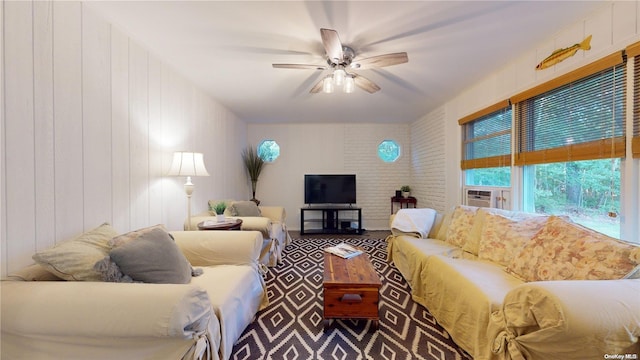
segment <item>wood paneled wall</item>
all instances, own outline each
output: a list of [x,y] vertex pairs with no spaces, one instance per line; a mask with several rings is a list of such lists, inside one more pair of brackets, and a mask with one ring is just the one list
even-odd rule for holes
[[210,177],[194,178],[193,213],[205,210],[209,198],[246,197],[249,191],[239,154],[246,145],[247,125],[227,109],[209,97],[124,34],[79,2],[10,1],[0,4],[2,51],[2,143],[2,193],[1,266],[2,276],[32,262],[31,254],[108,221],[120,232],[160,223],[166,224],[169,229],[181,229],[186,215],[186,198],[182,185],[185,179],[165,177],[174,151],[181,150],[203,152]]

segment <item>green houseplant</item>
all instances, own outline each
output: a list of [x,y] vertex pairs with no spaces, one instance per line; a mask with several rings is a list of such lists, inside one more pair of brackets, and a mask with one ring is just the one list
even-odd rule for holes
[[408,198],[410,195],[411,187],[407,185],[402,185],[400,189],[404,198]]
[[217,220],[218,222],[222,222],[225,220],[224,213],[226,209],[227,205],[224,201],[222,201],[217,203],[210,209],[213,210],[216,214]]
[[256,149],[252,146],[249,146],[243,150],[242,155],[242,159],[250,179],[252,188],[252,197],[251,201],[254,201],[257,205],[261,202],[255,198],[255,196],[258,179],[265,163],[263,159],[259,157]]
[[219,215],[224,214],[224,212],[226,209],[226,203],[224,202],[219,202],[214,206],[213,210]]

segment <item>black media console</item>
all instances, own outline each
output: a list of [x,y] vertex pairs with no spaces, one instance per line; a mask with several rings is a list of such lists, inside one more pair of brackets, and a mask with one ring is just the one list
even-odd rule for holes
[[[359,234],[363,234],[362,223],[361,208],[348,206],[313,206],[311,207],[303,207],[300,214],[301,218],[300,230],[300,234],[339,234],[344,233]],[[355,226],[354,222],[358,224]]]

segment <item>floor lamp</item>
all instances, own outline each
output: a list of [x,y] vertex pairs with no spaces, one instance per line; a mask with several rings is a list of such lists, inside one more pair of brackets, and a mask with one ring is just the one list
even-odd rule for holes
[[184,185],[185,192],[187,196],[188,223],[187,230],[191,230],[191,196],[194,189],[194,185],[191,181],[191,176],[209,176],[203,161],[203,153],[185,152],[179,151],[181,152],[174,152],[173,159],[170,170],[167,175],[172,176],[186,176],[187,178],[186,182]]

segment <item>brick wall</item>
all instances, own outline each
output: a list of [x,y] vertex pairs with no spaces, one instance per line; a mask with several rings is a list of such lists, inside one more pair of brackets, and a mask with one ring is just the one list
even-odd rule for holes
[[[357,173],[357,194],[358,204],[363,210],[363,226],[370,230],[381,229],[388,229],[390,210],[390,197],[404,184],[412,185],[410,167],[412,153],[409,129],[410,124],[358,124],[358,125],[345,125],[344,143],[345,169]],[[401,157],[393,163],[385,163],[377,155],[377,147],[383,140],[395,140],[401,147]]]
[[[411,124],[410,134],[411,152],[411,165],[412,195],[417,198],[418,207],[432,208],[441,211],[445,211],[446,196],[445,151],[446,142],[445,129],[445,109],[441,107]],[[456,158],[450,161],[458,161]]]
[[[294,231],[300,228],[300,209],[304,204],[304,191],[303,182],[304,174],[329,174],[333,173],[356,174],[357,182],[357,205],[362,208],[363,228],[370,230],[388,229],[390,210],[390,198],[401,185],[407,184],[412,185],[410,173],[411,153],[410,130],[411,124],[344,124],[328,123],[324,124],[248,124],[249,143],[256,144],[265,139],[274,139],[281,147],[281,157],[265,168],[259,180],[257,196],[266,205],[279,205],[285,207],[287,214],[287,226]],[[385,163],[377,157],[377,147],[385,139],[395,140],[401,147],[401,156],[395,163]]]

